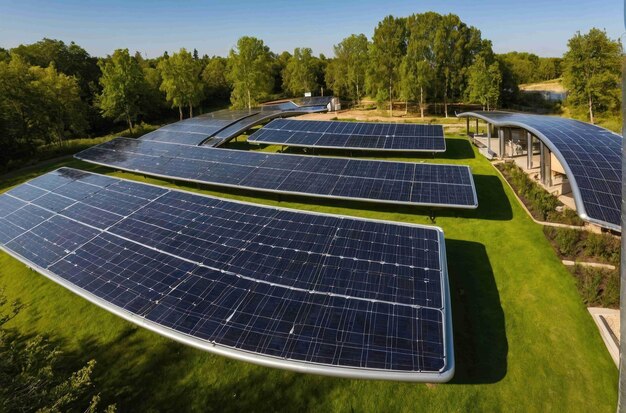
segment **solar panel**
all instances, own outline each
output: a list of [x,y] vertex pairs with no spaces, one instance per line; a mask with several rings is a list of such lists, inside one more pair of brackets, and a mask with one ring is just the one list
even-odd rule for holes
[[189,146],[119,138],[78,153],[75,157],[88,162],[140,173],[202,183],[271,192],[330,198],[400,204],[463,208],[476,208],[478,203],[471,170],[468,166],[437,164],[394,162],[265,153]]
[[436,382],[451,379],[454,368],[451,316],[443,233],[439,228],[294,211],[220,199],[64,168],[39,177],[0,196],[0,246],[7,252],[63,286],[122,317],[177,340],[216,353],[269,366],[336,376]]
[[442,125],[390,123],[376,123],[296,120],[276,119],[249,137],[248,142],[256,144],[271,144],[300,147],[360,150],[378,150],[412,152],[444,152],[446,147]]
[[202,143],[206,146],[218,147],[253,127],[269,120],[281,117],[281,118],[295,116],[308,113],[313,113],[327,111],[327,107],[300,107],[290,102],[292,105],[283,104],[272,107],[265,106],[261,108],[261,112],[251,116],[241,119],[216,133],[216,134]]
[[584,219],[621,232],[620,218],[621,214],[621,184],[622,168],[621,163],[623,137],[598,126],[575,120],[558,117],[502,112],[478,112],[461,113],[459,116],[478,116],[491,122],[498,126],[515,126],[528,130],[544,142],[560,161],[566,171],[572,187],[578,214]]
[[228,126],[250,116],[257,114],[259,110],[220,110],[170,124],[156,130],[143,136],[139,139],[163,142],[170,142],[191,145],[199,145],[207,139]]

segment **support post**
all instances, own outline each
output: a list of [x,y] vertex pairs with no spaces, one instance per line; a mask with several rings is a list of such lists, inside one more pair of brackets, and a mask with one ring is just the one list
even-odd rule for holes
[[480,119],[476,118],[476,132],[475,132],[477,136],[479,133],[479,120]]
[[527,169],[532,169],[532,159],[533,155],[532,152],[532,135],[528,131],[527,134]]
[[542,142],[540,152],[540,176],[543,184],[549,187],[552,186],[551,171],[551,152]]
[[487,129],[488,147],[488,151],[491,152],[491,142],[492,128],[490,123],[488,123],[487,126],[488,126]]
[[469,136],[469,130],[470,120],[468,116],[466,119],[466,135]]
[[504,139],[504,131],[502,128],[498,128],[499,149],[499,157],[502,159],[506,158],[505,157],[504,148],[505,150]]

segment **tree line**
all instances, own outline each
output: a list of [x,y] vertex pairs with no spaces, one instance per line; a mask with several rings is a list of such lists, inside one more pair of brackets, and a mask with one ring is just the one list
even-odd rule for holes
[[519,85],[562,77],[569,92],[568,105],[578,114],[586,113],[591,122],[598,113],[619,113],[622,45],[618,40],[613,40],[596,28],[585,34],[578,33],[568,42],[568,52],[561,58],[542,58],[530,53],[513,52],[499,55],[493,52],[491,41],[483,38],[479,29],[465,24],[457,15],[428,12],[404,17],[388,16],[378,23],[371,39],[363,34],[352,34],[333,47],[333,57],[315,56],[310,48],[298,47],[291,52],[273,53],[261,39],[247,36],[240,38],[227,57],[200,55],[197,50],[188,51],[184,48],[152,59],[122,48],[103,58],[92,57],[77,44],[48,39],[8,50],[0,49],[0,161],[28,156],[39,146],[87,135],[99,135],[111,132],[117,122],[124,122],[132,133],[137,121],[157,122],[177,115],[181,119],[215,107],[251,108],[268,99],[299,96],[305,93],[334,95],[358,105],[366,96],[374,100],[379,107],[393,114],[394,102],[415,103],[423,117],[430,104],[441,104],[445,116],[449,116],[449,105],[453,103],[477,103],[488,109],[511,106],[520,100]]

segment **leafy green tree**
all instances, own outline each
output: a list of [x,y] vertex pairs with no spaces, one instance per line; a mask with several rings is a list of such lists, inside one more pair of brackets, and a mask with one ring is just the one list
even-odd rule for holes
[[391,16],[386,16],[378,25],[374,32],[372,43],[370,49],[369,85],[371,90],[376,93],[376,99],[378,102],[389,101],[390,116],[393,116],[393,99],[398,96],[399,89],[400,69],[401,62],[406,52],[406,28],[404,19]]
[[540,63],[540,58],[535,54],[523,52],[510,52],[501,55],[502,59],[505,60],[513,73],[518,84],[525,84],[537,82],[542,79],[538,74],[538,70]]
[[506,107],[512,104],[519,102],[520,98],[519,84],[509,62],[502,57],[502,55],[496,55],[494,61],[497,61],[500,69],[501,80],[500,95],[499,101],[502,106]]
[[622,46],[620,40],[611,40],[604,31],[594,28],[584,35],[579,32],[568,41],[568,49],[563,58],[563,78],[564,84],[568,91],[567,103],[579,110],[585,108],[588,113],[590,122],[594,124],[595,114],[610,111],[618,111],[621,101],[621,80]]
[[353,34],[334,46],[335,59],[328,66],[326,72],[326,84],[340,95],[344,93],[349,97],[359,103],[365,88],[368,60],[368,54],[369,42],[367,38],[364,34],[355,35]]
[[271,59],[269,48],[265,46],[262,40],[252,37],[244,36],[239,39],[237,43],[237,47],[230,50],[228,61],[228,78],[233,86],[233,90],[231,94],[231,102],[234,108],[251,108],[257,104],[261,98],[265,96],[272,90]]
[[68,45],[59,40],[45,38],[40,41],[27,45],[21,45],[11,49],[11,54],[18,55],[23,58],[25,62],[32,66],[48,67],[52,63],[58,71],[67,75],[76,77],[81,91],[81,96],[86,102],[91,102],[94,92],[97,88],[98,79],[101,74],[96,58],[92,57],[81,47],[73,42]]
[[311,48],[295,48],[293,54],[289,60],[283,74],[283,88],[294,96],[302,95],[306,92],[310,92],[317,88],[317,83],[316,74],[317,64],[316,59],[313,57]]
[[502,79],[498,63],[496,62],[488,66],[484,58],[478,55],[474,63],[469,69],[468,93],[470,101],[480,103],[483,107],[483,111],[485,108],[488,110],[497,105],[500,93],[500,87]]
[[206,88],[207,92],[206,94],[210,99],[218,101],[225,101],[229,98],[231,90],[231,86],[227,76],[228,66],[227,58],[215,56],[210,58],[204,68],[201,76]]
[[434,45],[434,30],[432,30],[433,23],[437,20],[435,13],[426,13],[410,16],[407,20],[408,40],[407,53],[402,61],[401,68],[401,85],[402,95],[406,101],[412,100],[419,100],[420,114],[423,119],[429,87],[435,78],[435,69],[436,65]]
[[472,64],[477,54],[483,54],[485,58],[492,59],[491,43],[482,39],[480,31],[476,28],[467,26],[457,15],[449,14],[433,19],[435,25],[434,46],[433,46],[436,64],[436,86],[443,100],[445,117],[448,117],[448,108],[449,102],[464,96],[467,82],[467,68]]
[[64,139],[81,134],[87,126],[85,119],[85,104],[81,101],[79,87],[75,78],[58,72],[53,65],[46,68],[28,65],[21,57],[16,55],[9,61],[0,62],[0,162],[3,164],[12,158],[24,157],[33,153],[38,145],[50,143],[59,143]]
[[[61,373],[58,365],[63,355],[61,351],[54,347],[42,336],[27,338],[16,332],[6,329],[5,324],[19,314],[22,305],[16,301],[9,303],[4,292],[0,288],[0,355],[0,410],[8,412],[29,412],[34,411],[50,413],[64,412],[88,402],[86,410],[83,405],[82,411],[96,412],[100,398],[100,394],[92,395],[93,389],[92,375],[96,364],[95,360],[88,361],[85,366],[67,376]],[[110,413],[115,412],[115,405],[110,405],[104,411]]]
[[193,117],[193,106],[198,104],[201,100],[203,96],[203,88],[200,76],[202,68],[199,62],[193,58],[192,54],[181,48],[179,52],[174,54],[168,59],[164,59],[159,62],[158,68],[161,73],[162,79],[161,90],[166,92],[167,101],[171,102],[173,107],[178,107],[181,121],[183,118],[182,106],[188,106],[189,110],[189,117]]
[[76,78],[58,72],[52,64],[45,69],[37,66],[30,67],[30,71],[34,79],[31,84],[33,89],[32,93],[36,94],[40,103],[37,112],[37,119],[41,121],[39,128],[54,141],[59,143],[69,136],[75,136],[83,132],[87,127],[85,116],[85,106],[80,97],[80,89]]
[[128,49],[117,49],[112,56],[107,59],[103,59],[98,62],[102,72],[100,83],[102,87],[102,92],[99,96],[97,102],[104,116],[117,120],[124,119],[128,124],[131,135],[133,132],[133,122],[140,111],[140,105],[142,98],[142,91],[145,85],[144,75],[138,63],[134,58],[130,56]]
[[560,58],[539,58],[539,65],[537,69],[539,80],[543,81],[555,79],[562,77],[562,71],[561,67],[562,59]]

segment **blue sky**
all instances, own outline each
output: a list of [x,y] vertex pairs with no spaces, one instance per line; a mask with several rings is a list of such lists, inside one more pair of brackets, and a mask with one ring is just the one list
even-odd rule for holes
[[46,37],[76,42],[93,55],[103,56],[118,48],[137,50],[150,57],[185,47],[190,50],[197,48],[200,54],[225,55],[241,35],[251,35],[263,39],[274,52],[292,51],[294,47],[311,47],[315,53],[332,54],[332,46],[351,33],[364,33],[370,38],[378,21],[388,14],[403,16],[431,10],[442,13],[456,13],[465,22],[480,29],[484,37],[492,40],[495,52],[528,51],[543,56],[561,56],[566,49],[567,40],[577,31],[586,32],[592,27],[604,28],[613,39],[624,34],[623,0],[477,0],[349,1],[345,0],[289,1],[283,0],[239,1],[111,0],[107,1],[73,0],[66,1],[0,0],[0,46],[7,48],[23,43],[30,43]]

